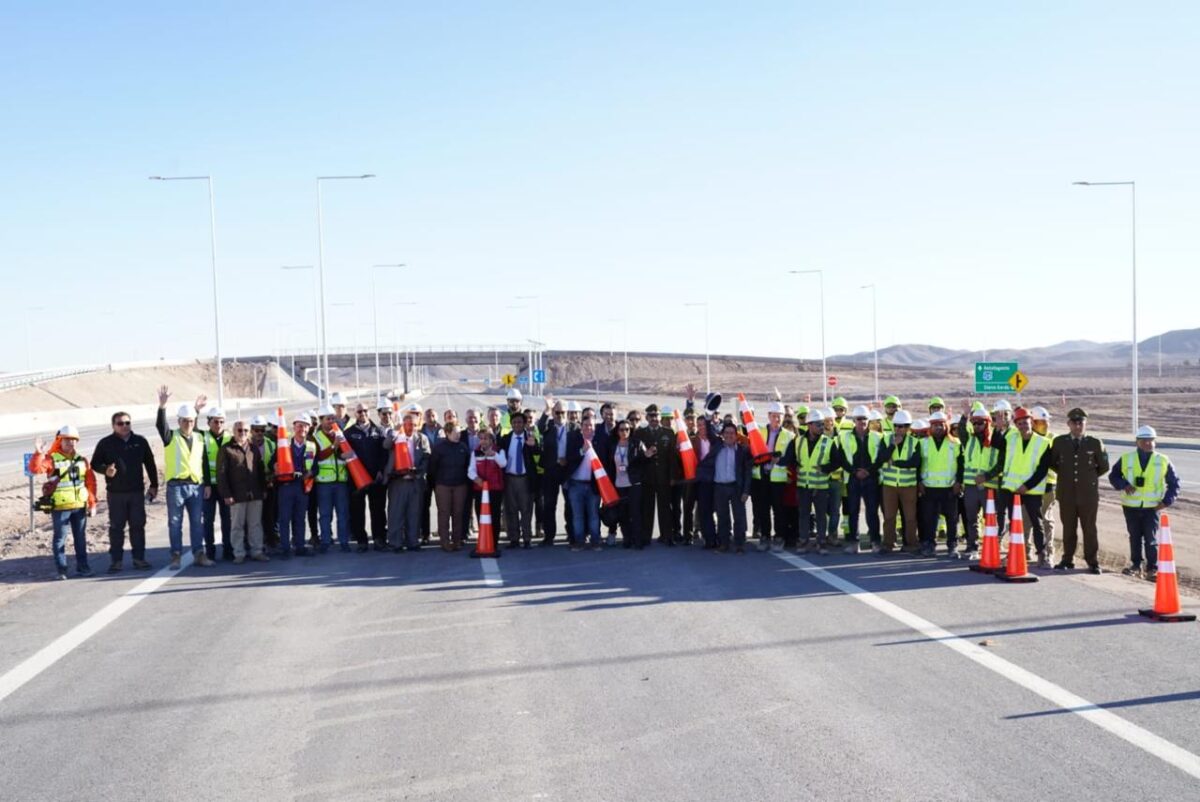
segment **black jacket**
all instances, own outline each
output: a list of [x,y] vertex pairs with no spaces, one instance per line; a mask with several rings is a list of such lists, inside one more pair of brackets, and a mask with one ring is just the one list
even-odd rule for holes
[[[523,432],[526,436],[522,452],[524,467],[526,475],[536,474],[535,457],[537,450],[534,434],[527,432]],[[508,459],[513,435],[511,431],[498,437],[497,452],[503,452]],[[508,465],[505,469],[506,475],[514,467],[510,458]]]
[[375,477],[384,471],[388,458],[387,442],[383,431],[376,423],[369,421],[365,426],[360,426],[356,423],[345,429],[344,433],[353,450],[371,477]]
[[[587,457],[582,451],[584,444],[583,432],[578,429],[570,429],[567,434],[566,445],[566,466],[563,470],[562,477],[564,481],[570,480],[573,474]],[[590,481],[594,484],[594,478],[589,471]]]
[[[646,461],[644,444],[635,440],[631,437],[629,441],[629,449],[627,473],[631,485],[641,485],[643,478],[643,473]],[[606,454],[601,456],[601,460],[607,474],[616,487],[618,473],[616,468],[615,453],[619,440],[613,439],[606,450]]]
[[[564,473],[565,469],[558,466],[557,435],[560,425],[551,421],[541,427],[542,435],[542,465],[547,475],[560,481],[570,474]],[[572,430],[568,429],[568,435],[566,457],[569,462],[570,456],[570,434]]]
[[[748,447],[740,444],[736,446],[735,467],[735,484],[740,495],[746,495],[750,493],[751,487],[751,474],[753,466]],[[716,461],[720,451],[726,447],[723,441],[718,441],[710,450],[701,467],[707,465],[708,481],[715,481]]]
[[463,485],[469,483],[468,472],[471,455],[469,445],[461,439],[456,443],[446,438],[441,438],[433,446],[429,462],[429,472],[430,480],[433,485],[445,485],[450,486]]
[[143,470],[148,477],[152,488],[158,488],[158,477],[154,453],[147,440],[138,434],[131,434],[126,441],[114,433],[104,437],[97,444],[91,460],[91,467],[98,474],[103,475],[110,465],[115,465],[117,469],[116,475],[111,478],[105,477],[106,489],[110,492],[144,492]]
[[638,429],[631,435],[648,449],[653,445],[658,449],[653,457],[647,456],[647,463],[644,470],[644,480],[660,485],[667,485],[679,478],[680,468],[677,447],[676,435],[670,428],[661,425],[653,431],[649,426]]

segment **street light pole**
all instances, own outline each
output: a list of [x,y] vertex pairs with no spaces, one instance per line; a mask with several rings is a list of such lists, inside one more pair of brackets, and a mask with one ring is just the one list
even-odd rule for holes
[[[793,270],[788,272],[795,275],[817,274],[819,279],[820,307],[821,333],[822,375],[822,401],[827,404],[828,394],[828,375],[826,359],[825,324],[823,280],[823,269],[809,269],[807,270]],[[878,395],[878,387],[875,394]]]
[[879,367],[877,337],[877,315],[876,292],[876,285],[874,283],[866,285],[862,285],[859,289],[870,289],[872,297],[873,342],[874,360],[874,399],[877,404],[880,400],[879,383]]
[[377,270],[388,268],[401,268],[406,267],[406,263],[397,263],[393,264],[377,264],[372,266],[372,298],[373,316],[375,363],[376,393],[377,397],[383,396],[380,372],[380,363],[379,354],[380,350],[378,320],[378,310],[376,280]]
[[689,307],[703,307],[704,311],[704,331],[705,353],[706,377],[706,393],[711,393],[711,380],[710,365],[709,342],[709,316],[708,311],[709,305],[707,301],[695,302],[685,303],[684,306]]
[[163,181],[183,181],[202,180],[207,182],[210,210],[210,247],[213,296],[214,332],[216,369],[217,395],[218,406],[223,407],[223,368],[221,352],[220,335],[219,292],[215,253],[215,203],[212,177],[208,175],[202,176],[149,176],[150,180]]
[[1090,187],[1101,186],[1129,186],[1131,195],[1131,295],[1132,341],[1131,345],[1132,379],[1132,428],[1135,435],[1139,425],[1139,399],[1137,317],[1137,284],[1136,211],[1136,181],[1115,181],[1101,182],[1075,181],[1073,185]]
[[323,366],[325,378],[322,388],[323,394],[322,401],[327,401],[329,376],[327,332],[326,327],[323,231],[321,182],[329,180],[362,180],[375,177],[374,174],[320,176],[316,178],[318,240],[318,275],[320,318],[321,361]]

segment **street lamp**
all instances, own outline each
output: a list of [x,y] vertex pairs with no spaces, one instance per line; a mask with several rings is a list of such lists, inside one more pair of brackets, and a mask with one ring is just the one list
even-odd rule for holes
[[375,373],[377,389],[377,397],[382,395],[379,353],[378,305],[377,301],[378,295],[376,288],[376,276],[379,269],[407,267],[405,263],[396,263],[394,264],[380,264],[372,265],[372,295],[373,317],[375,360]]
[[879,384],[879,368],[877,338],[877,316],[876,293],[876,285],[874,283],[866,285],[862,285],[859,289],[870,289],[872,297],[873,342],[874,360],[874,398],[876,403],[880,401]]
[[691,302],[682,304],[686,307],[704,307],[704,330],[706,374],[706,393],[711,393],[710,355],[709,354],[709,320],[708,309],[709,305],[707,301]]
[[1131,195],[1131,284],[1132,330],[1131,334],[1132,368],[1132,427],[1135,434],[1139,424],[1138,396],[1139,392],[1138,377],[1137,301],[1136,224],[1136,181],[1111,181],[1101,182],[1075,181],[1072,185],[1093,187],[1100,186],[1129,186]]
[[202,180],[207,182],[210,207],[210,243],[212,271],[214,318],[214,331],[216,368],[217,396],[218,405],[224,408],[223,393],[223,371],[220,342],[220,329],[218,279],[215,255],[215,207],[212,176],[150,176],[148,180],[163,181],[185,181]]
[[327,400],[329,373],[327,336],[324,292],[325,288],[323,245],[323,228],[321,194],[321,182],[332,180],[362,180],[375,177],[374,174],[320,176],[316,177],[318,238],[318,274],[320,321],[320,336],[322,352],[321,359],[323,364],[325,379],[323,390],[324,396],[321,400]]
[[828,376],[826,360],[825,327],[823,282],[823,269],[809,269],[807,270],[793,270],[788,272],[794,275],[800,275],[817,274],[819,279],[820,303],[821,333],[822,373],[822,395],[823,403],[827,403],[828,393]]
[[[414,321],[409,317],[405,317],[405,347],[406,351],[405,374],[405,381],[403,390],[407,395],[408,389],[408,377],[413,365],[415,365],[415,353],[412,347],[412,325]],[[418,306],[417,302],[411,301],[396,301],[391,304],[395,307],[409,307]],[[398,364],[399,358],[397,353],[397,362]]]

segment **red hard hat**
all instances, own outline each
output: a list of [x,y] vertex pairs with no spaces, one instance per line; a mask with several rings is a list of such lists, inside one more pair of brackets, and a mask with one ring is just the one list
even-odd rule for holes
[[1029,410],[1022,406],[1018,406],[1014,411],[1013,416],[1014,421],[1031,418]]

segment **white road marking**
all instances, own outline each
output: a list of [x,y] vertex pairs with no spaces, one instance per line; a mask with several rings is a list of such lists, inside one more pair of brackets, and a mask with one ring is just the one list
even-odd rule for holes
[[480,558],[483,571],[485,585],[489,587],[503,587],[503,580],[500,572],[498,560],[495,558]]
[[192,564],[193,556],[189,551],[183,555],[180,571],[173,571],[168,567],[160,570],[125,593],[0,677],[0,702],[95,635]]
[[868,606],[1036,694],[1065,710],[1071,712],[1196,778],[1200,779],[1200,757],[1159,736],[1144,729],[1005,659],[930,622],[831,572],[797,556],[783,553],[773,553],[776,557]]

